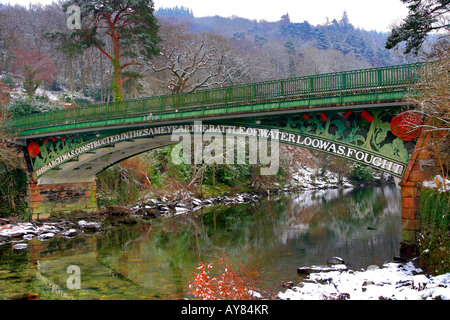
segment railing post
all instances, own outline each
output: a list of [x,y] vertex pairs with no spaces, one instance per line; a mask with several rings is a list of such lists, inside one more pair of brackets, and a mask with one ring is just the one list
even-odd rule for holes
[[284,96],[284,81],[282,80],[279,81],[279,87],[278,85],[279,91],[278,96],[279,106],[280,108],[282,99]]
[[344,102],[343,101],[343,98],[344,92],[346,89],[346,81],[347,79],[346,74],[344,71],[341,76],[341,82],[340,99],[340,103]]
[[207,101],[207,97],[206,93],[208,91],[205,91],[204,93],[203,91],[202,98],[202,104],[201,104],[203,115],[204,113],[204,108],[207,102],[206,99]]
[[253,112],[254,110],[254,101],[256,98],[256,89],[254,84],[251,84],[251,92],[250,96],[251,102],[251,108]]
[[308,99],[308,105],[310,105],[311,96],[313,95],[314,87],[314,76],[311,76],[309,80],[309,86],[310,86],[309,90]]
[[180,106],[178,111],[178,109],[176,109],[176,111],[181,113],[183,109],[183,107],[185,103],[185,99],[186,93],[182,93]]
[[378,82],[377,80],[376,95],[376,100],[378,100],[378,93],[380,89],[382,89],[383,84],[382,77],[382,70],[380,69],[378,69],[377,74]]

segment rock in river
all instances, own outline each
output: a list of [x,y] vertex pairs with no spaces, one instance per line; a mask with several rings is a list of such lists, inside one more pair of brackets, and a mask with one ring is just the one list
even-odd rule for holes
[[81,228],[83,231],[94,232],[101,230],[101,223],[97,222],[87,222],[83,220],[82,220],[78,222],[78,224]]
[[299,267],[297,270],[298,274],[304,274],[319,273],[337,271],[346,271],[348,267],[342,264],[337,264],[335,265],[330,266],[332,267],[324,266],[317,266],[303,267]]
[[19,250],[26,249],[28,245],[26,244],[28,243],[17,243],[19,244],[15,244],[13,247],[14,249]]
[[331,258],[327,260],[327,264],[334,265],[336,265],[345,264],[344,260],[342,258],[338,257],[335,257]]

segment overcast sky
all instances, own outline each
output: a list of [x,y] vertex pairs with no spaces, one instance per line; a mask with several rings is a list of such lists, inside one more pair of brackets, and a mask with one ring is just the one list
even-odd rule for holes
[[[225,17],[237,16],[251,19],[273,21],[279,21],[282,15],[289,13],[292,22],[302,22],[306,20],[313,25],[325,23],[327,16],[331,22],[333,19],[340,20],[344,11],[347,11],[350,21],[355,27],[359,27],[367,30],[388,31],[392,22],[399,21],[406,17],[408,11],[405,4],[398,0],[284,0],[222,0],[218,1],[210,0],[154,0],[155,8],[181,6],[189,7],[193,12],[196,17],[219,15]],[[1,3],[19,3],[23,5],[28,5],[28,3],[34,3],[49,4],[53,0],[0,0]]]

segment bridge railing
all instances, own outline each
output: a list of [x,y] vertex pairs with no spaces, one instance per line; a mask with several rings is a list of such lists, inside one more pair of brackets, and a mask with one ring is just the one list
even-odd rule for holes
[[424,63],[411,64],[324,74],[248,84],[199,91],[191,93],[158,96],[146,98],[99,104],[89,106],[36,114],[11,119],[10,126],[19,130],[27,130],[58,126],[69,124],[93,123],[97,121],[108,121],[116,119],[139,118],[143,121],[149,121],[162,118],[163,115],[173,114],[173,118],[182,118],[189,111],[194,111],[185,116],[195,115],[195,110],[200,115],[205,114],[205,110],[212,110],[207,114],[213,114],[216,108],[218,113],[224,113],[223,108],[283,101],[309,99],[338,96],[349,96],[361,94],[400,91],[406,90],[409,85],[418,79],[420,69]]

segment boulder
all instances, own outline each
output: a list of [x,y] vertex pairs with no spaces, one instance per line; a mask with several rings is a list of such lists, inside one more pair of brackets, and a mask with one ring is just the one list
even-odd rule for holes
[[42,241],[44,241],[54,237],[57,234],[50,232],[46,233],[43,233],[38,235],[38,239]]
[[16,244],[12,247],[16,250],[22,250],[27,248],[28,247],[27,243],[20,243]]
[[334,265],[345,264],[344,260],[342,258],[338,257],[334,257],[332,258],[331,258],[327,260],[327,264]]
[[69,229],[69,230],[62,232],[62,236],[67,237],[73,237],[78,234],[78,231],[75,229]]
[[101,230],[101,223],[97,222],[87,222],[83,220],[82,220],[78,222],[79,227],[84,231],[93,232],[95,232]]
[[320,273],[327,272],[340,271],[344,271],[348,270],[347,266],[343,264],[337,264],[329,267],[327,266],[317,266],[303,267],[299,267],[297,270],[298,274],[303,274]]

